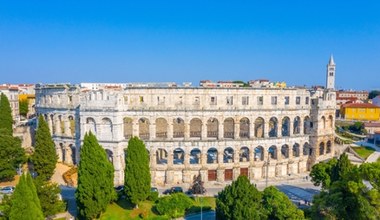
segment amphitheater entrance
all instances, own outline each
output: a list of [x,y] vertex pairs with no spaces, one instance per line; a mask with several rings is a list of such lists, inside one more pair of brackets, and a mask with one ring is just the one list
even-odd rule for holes
[[215,170],[208,170],[208,181],[216,181],[217,177],[217,171]]
[[233,179],[233,170],[231,169],[226,169],[225,172],[225,181],[232,181]]

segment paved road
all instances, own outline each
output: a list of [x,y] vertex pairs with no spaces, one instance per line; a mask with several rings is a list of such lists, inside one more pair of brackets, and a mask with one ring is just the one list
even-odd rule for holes
[[60,185],[61,191],[62,199],[67,201],[68,205],[68,212],[73,216],[77,216],[77,211],[75,198],[75,194],[76,188],[64,186]]

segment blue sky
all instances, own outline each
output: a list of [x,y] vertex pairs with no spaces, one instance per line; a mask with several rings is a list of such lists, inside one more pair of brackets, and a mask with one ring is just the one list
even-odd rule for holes
[[192,82],[197,85],[201,79],[220,80],[247,80],[265,78],[275,81],[285,81],[290,85],[325,85],[326,67],[330,54],[333,54],[337,65],[336,88],[369,89],[380,88],[380,1],[292,1],[177,1],[122,1],[118,2],[104,1],[0,1],[0,83],[73,82],[138,82],[157,81]]

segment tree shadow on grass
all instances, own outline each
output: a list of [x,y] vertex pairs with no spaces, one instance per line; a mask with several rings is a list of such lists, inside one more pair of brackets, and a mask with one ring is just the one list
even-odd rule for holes
[[123,198],[119,199],[115,202],[115,203],[122,208],[128,210],[133,210],[135,206],[135,205],[125,199],[121,199]]

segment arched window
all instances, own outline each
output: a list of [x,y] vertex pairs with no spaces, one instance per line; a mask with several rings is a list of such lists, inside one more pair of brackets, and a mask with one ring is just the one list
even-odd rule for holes
[[167,119],[161,118],[157,118],[156,121],[156,138],[160,138],[163,139],[167,138],[167,130],[168,124],[166,120]]
[[277,118],[273,117],[272,117],[269,122],[269,137],[276,137],[278,136],[277,131],[278,126],[278,122]]
[[285,137],[290,136],[290,121],[289,117],[284,117],[282,121],[282,126],[281,131],[282,129],[282,136]]
[[193,118],[190,122],[190,137],[193,138],[201,138],[202,128],[202,122],[201,120],[197,118]]
[[225,119],[223,124],[224,126],[224,138],[234,138],[234,120],[232,118],[229,118]]
[[255,137],[259,138],[263,138],[264,136],[264,119],[260,117],[255,120]]
[[249,119],[245,117],[240,120],[240,128],[239,137],[242,138],[249,138],[250,128],[250,121]]

